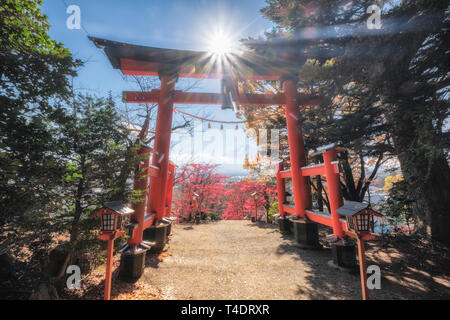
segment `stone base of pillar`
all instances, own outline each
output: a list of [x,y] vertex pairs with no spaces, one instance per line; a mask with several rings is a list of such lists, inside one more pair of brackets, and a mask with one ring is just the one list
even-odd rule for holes
[[279,227],[279,229],[280,233],[285,234],[292,234],[292,222],[291,220],[280,216],[277,220]]
[[172,217],[164,217],[161,222],[167,225],[167,238],[172,232],[172,225],[176,218]]
[[159,223],[158,225],[152,226],[144,230],[143,235],[143,239],[152,243],[151,252],[159,252],[163,251],[168,241],[168,236],[171,229],[171,224]]
[[305,220],[299,220],[291,219],[293,225],[295,245],[301,248],[308,249],[320,249],[321,247],[319,242],[318,229],[318,225],[313,222]]
[[146,253],[151,247],[143,242],[140,246],[133,248],[128,247],[128,245],[121,250],[121,257],[119,271],[119,279],[123,281],[132,283],[136,281],[140,278],[143,273],[145,266],[145,259]]
[[334,258],[327,263],[333,267],[342,271],[353,273],[359,273],[359,268],[357,264],[355,246],[351,244],[343,244],[337,243],[331,245],[332,251],[332,258]]

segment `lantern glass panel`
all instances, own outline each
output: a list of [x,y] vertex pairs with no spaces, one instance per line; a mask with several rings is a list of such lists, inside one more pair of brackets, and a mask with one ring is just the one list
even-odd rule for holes
[[347,226],[348,230],[355,230],[354,221],[353,217],[348,217],[346,218],[347,222]]
[[116,225],[116,229],[122,229],[122,216],[118,216],[117,219]]
[[113,214],[103,214],[102,218],[102,222],[103,226],[102,225],[103,231],[114,231],[115,215]]
[[371,215],[369,217],[369,231],[373,233],[375,228],[375,216]]
[[370,214],[361,214],[357,216],[358,231],[365,232],[367,232],[372,231],[373,227],[373,216]]

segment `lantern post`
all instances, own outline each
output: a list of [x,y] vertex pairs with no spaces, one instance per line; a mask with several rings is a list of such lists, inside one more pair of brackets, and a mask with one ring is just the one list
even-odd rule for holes
[[360,237],[362,236],[358,235],[357,240],[358,252],[358,256],[360,268],[361,287],[362,289],[362,299],[365,300],[369,300],[369,292],[367,286],[367,275],[366,260],[365,253],[364,240]]
[[114,238],[110,238],[108,239],[107,250],[106,270],[105,279],[105,283],[104,300],[110,300],[111,296],[111,286],[112,270],[113,252],[114,242]]
[[105,281],[104,300],[111,300],[111,294],[112,268],[113,259],[114,240],[120,238],[125,232],[122,230],[124,217],[133,214],[134,210],[124,205],[120,202],[107,202],[103,207],[91,213],[90,217],[101,216],[101,234],[97,237],[101,240],[107,241],[107,253],[106,266]]
[[337,209],[336,212],[346,217],[347,234],[357,240],[359,264],[362,293],[362,300],[369,300],[369,293],[367,285],[367,275],[366,260],[364,242],[366,240],[370,240],[375,238],[374,228],[375,222],[374,217],[383,217],[382,215],[371,208],[370,204],[350,201],[346,201],[345,205]]

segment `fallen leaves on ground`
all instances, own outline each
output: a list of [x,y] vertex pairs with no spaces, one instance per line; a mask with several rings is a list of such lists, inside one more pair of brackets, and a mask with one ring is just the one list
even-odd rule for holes
[[[113,265],[113,273],[111,289],[111,300],[159,300],[161,295],[160,291],[154,288],[149,284],[146,283],[141,279],[134,283],[129,283],[121,281],[117,278],[120,264],[120,255],[118,254],[114,256]],[[81,279],[81,289],[73,291],[66,289],[64,298],[71,300],[104,300],[105,265],[102,265]],[[163,253],[158,256],[158,259],[162,259],[170,254]]]

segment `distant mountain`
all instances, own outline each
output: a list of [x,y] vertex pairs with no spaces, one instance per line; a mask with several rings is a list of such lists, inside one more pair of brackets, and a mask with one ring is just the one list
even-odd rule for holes
[[243,168],[241,164],[225,164],[223,165],[219,165],[217,168],[217,173],[219,173],[227,176],[231,178],[232,177],[241,177],[243,178],[249,176],[249,172],[244,169]]

